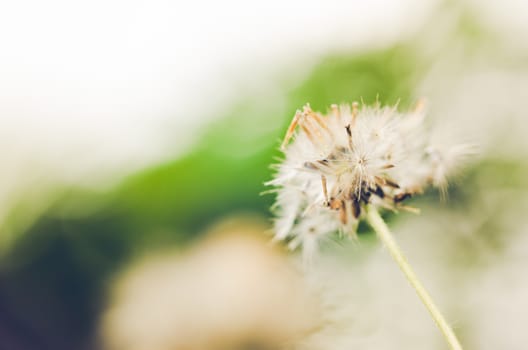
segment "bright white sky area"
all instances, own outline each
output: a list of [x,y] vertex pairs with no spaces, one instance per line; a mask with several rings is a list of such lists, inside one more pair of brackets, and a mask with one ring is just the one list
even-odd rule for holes
[[[335,49],[387,45],[413,34],[438,6],[438,0],[306,1],[270,0],[258,3],[243,1],[151,1],[99,0],[87,2],[61,0],[39,1],[3,1],[0,5],[0,157],[2,168],[0,175],[0,220],[10,198],[19,190],[44,179],[77,183],[95,183],[104,178],[115,178],[161,158],[181,154],[192,141],[192,132],[215,116],[214,110],[227,106],[240,92],[240,83],[250,89],[256,83],[273,87],[273,73],[288,63],[295,63],[306,71],[321,57]],[[509,28],[527,30],[523,14],[527,6],[519,0],[483,6],[484,11],[493,21]]]

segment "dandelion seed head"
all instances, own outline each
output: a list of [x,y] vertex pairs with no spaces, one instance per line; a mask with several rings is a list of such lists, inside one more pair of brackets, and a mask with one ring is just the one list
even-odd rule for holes
[[313,111],[308,104],[296,113],[287,131],[281,147],[285,157],[278,167],[274,179],[266,183],[278,189],[274,210],[276,214],[275,229],[277,240],[289,240],[291,249],[302,245],[309,252],[304,255],[311,255],[320,241],[339,231],[355,236],[358,222],[363,216],[365,206],[370,205],[392,210],[415,210],[405,205],[406,200],[416,194],[422,193],[427,186],[435,186],[445,192],[447,185],[447,177],[459,167],[460,160],[471,152],[467,145],[439,144],[435,143],[425,123],[425,110],[421,102],[410,112],[402,113],[397,110],[397,106],[371,106],[355,104],[332,105],[326,115]]

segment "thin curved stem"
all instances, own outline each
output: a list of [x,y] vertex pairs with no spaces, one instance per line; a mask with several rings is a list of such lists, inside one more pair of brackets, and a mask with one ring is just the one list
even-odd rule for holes
[[425,288],[419,280],[406,258],[402,252],[386,224],[377,211],[372,205],[367,210],[367,217],[370,224],[376,232],[378,236],[387,248],[394,259],[428,310],[452,350],[463,350],[455,334]]

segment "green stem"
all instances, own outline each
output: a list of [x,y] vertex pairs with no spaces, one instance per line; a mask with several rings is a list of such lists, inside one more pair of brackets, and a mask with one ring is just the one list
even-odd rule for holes
[[374,206],[370,206],[367,210],[367,217],[370,224],[376,232],[378,236],[383,242],[398,265],[430,313],[433,319],[445,338],[447,342],[452,350],[463,350],[455,334],[440,311],[433,301],[431,297],[418,278],[399,247],[389,229]]

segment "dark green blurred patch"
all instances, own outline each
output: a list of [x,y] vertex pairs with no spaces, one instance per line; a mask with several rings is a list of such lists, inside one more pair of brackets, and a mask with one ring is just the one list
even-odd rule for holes
[[292,102],[291,111],[293,116],[293,111],[306,103],[310,103],[313,109],[324,111],[333,103],[349,103],[363,100],[367,104],[372,104],[378,99],[382,105],[392,105],[400,101],[399,107],[406,108],[413,102],[412,90],[420,75],[420,63],[415,52],[407,46],[400,46],[378,52],[363,53],[359,55],[346,55],[329,57],[319,66],[315,70],[305,83],[293,91],[289,95]]

